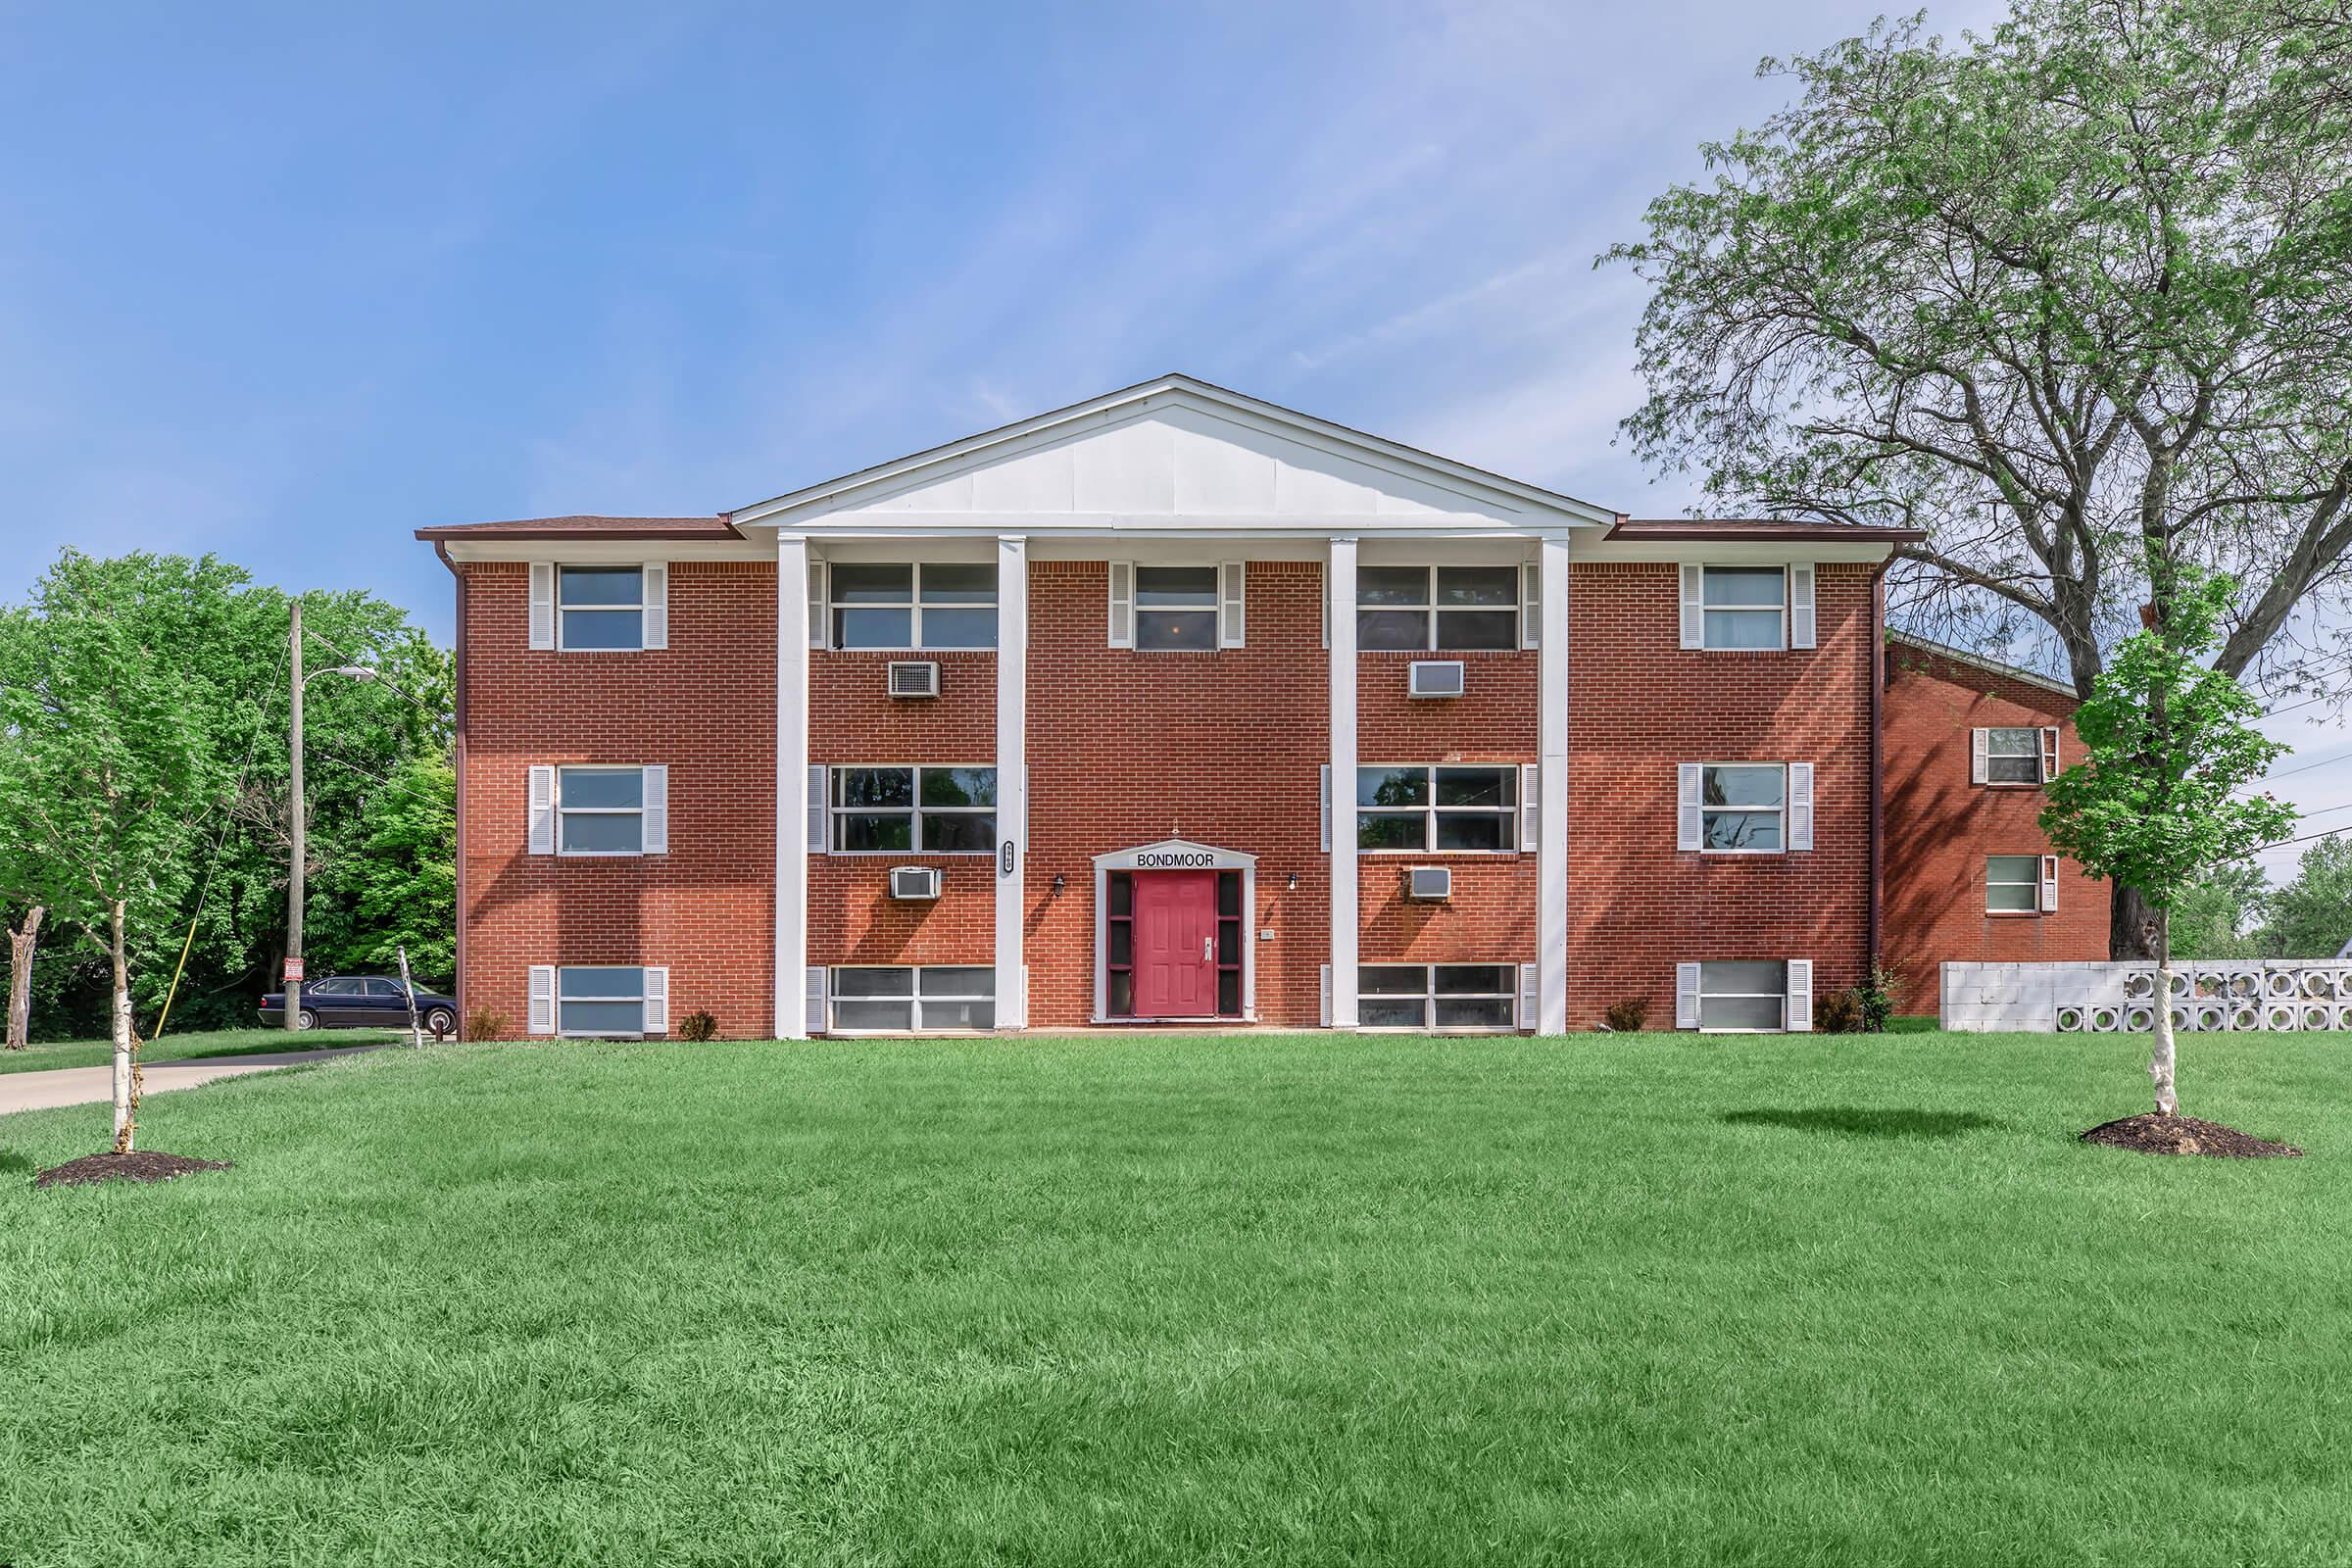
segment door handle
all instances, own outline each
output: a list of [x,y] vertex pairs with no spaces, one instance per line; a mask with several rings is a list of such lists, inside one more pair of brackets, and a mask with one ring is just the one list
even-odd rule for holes
[[1214,936],[1203,936],[1202,958],[1203,963],[1210,963],[1214,961]]

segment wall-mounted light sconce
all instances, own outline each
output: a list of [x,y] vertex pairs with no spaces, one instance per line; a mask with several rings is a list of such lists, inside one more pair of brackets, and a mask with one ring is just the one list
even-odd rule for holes
[[1066,876],[1058,873],[1054,876],[1052,887],[1054,894],[1058,896],[1064,889],[1066,885]]
[[1298,889],[1299,882],[1298,873],[1291,872],[1288,878],[1288,891],[1295,892]]

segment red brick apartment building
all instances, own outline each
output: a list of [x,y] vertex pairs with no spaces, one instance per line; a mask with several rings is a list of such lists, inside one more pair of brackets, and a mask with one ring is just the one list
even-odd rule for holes
[[1874,951],[1920,962],[2010,951],[2095,957],[2073,897],[2062,926],[1970,881],[1970,858],[2047,850],[2009,805],[2036,796],[1941,776],[1977,730],[2005,786],[2014,728],[2046,723],[2047,693],[2011,677],[1980,705],[1927,667],[1886,684],[1881,572],[1905,530],[1740,521],[1643,521],[1176,375],[710,517],[554,517],[422,529],[458,579],[462,1004],[518,1035],[662,1034],[702,1009],[730,1037],[1178,1025],[1563,1032],[1636,998],[1681,1028],[1809,1029],[1814,996],[1855,984]]

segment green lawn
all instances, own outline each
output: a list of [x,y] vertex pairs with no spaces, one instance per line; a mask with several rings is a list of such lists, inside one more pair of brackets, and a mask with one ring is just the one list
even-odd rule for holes
[[2185,1037],[2184,1108],[2309,1149],[2302,1161],[2162,1160],[2077,1145],[2075,1131],[2144,1106],[2139,1038],[1907,1035],[1886,1038],[1257,1039],[611,1047],[446,1047],[383,1054],[150,1099],[145,1142],[239,1167],[159,1188],[34,1193],[28,1171],[99,1147],[103,1106],[0,1117],[0,1560],[11,1564],[1497,1563],[2340,1564],[2352,1548],[2352,1037]]
[[[162,1040],[142,1044],[140,1060],[150,1063],[205,1056],[238,1055],[364,1045],[404,1038],[407,1032],[376,1029],[342,1029],[303,1032],[291,1035],[279,1027],[167,1034]],[[0,1074],[111,1064],[112,1042],[101,1039],[30,1044],[22,1051],[0,1050]]]

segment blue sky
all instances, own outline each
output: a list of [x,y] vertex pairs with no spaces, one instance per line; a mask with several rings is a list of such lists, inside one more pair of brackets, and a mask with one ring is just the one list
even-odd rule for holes
[[[1174,368],[1643,515],[1677,511],[1692,498],[1677,479],[1652,480],[1611,438],[1640,394],[1631,359],[1638,280],[1589,265],[1667,183],[1698,173],[1697,145],[1778,108],[1787,83],[1754,78],[1758,57],[1824,47],[1885,8],[1825,0],[1574,5],[741,7],[0,4],[0,464],[12,485],[0,593],[14,598],[58,548],[213,550],[287,586],[368,584],[448,638],[451,587],[414,526],[563,512],[711,513]],[[2303,774],[2318,796],[2352,801],[2352,765]],[[1983,3],[1935,10],[1947,32],[1996,15]],[[2332,725],[2297,745],[2344,744]]]

